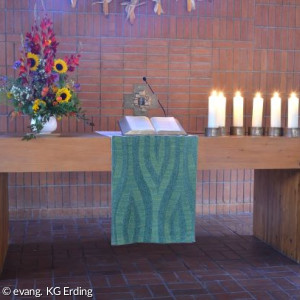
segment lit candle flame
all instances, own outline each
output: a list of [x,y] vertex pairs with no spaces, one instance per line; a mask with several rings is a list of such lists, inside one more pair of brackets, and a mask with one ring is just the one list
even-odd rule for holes
[[215,90],[213,90],[211,94],[212,96],[216,96],[217,95],[217,91]]
[[296,93],[294,92],[292,92],[291,95],[291,97],[294,97],[292,98],[296,97]]
[[261,94],[262,93],[258,92],[256,93],[256,97],[261,98]]
[[241,92],[239,91],[237,91],[235,95],[238,97],[242,96],[241,95]]
[[224,97],[224,94],[221,90],[219,93],[219,97]]
[[279,97],[279,93],[278,92],[274,92],[274,97]]

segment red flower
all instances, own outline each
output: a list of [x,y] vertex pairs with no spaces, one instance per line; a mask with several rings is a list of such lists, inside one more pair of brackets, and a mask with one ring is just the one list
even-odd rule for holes
[[27,72],[27,70],[25,66],[23,65],[21,65],[19,69],[19,76],[23,75],[22,74]]
[[40,41],[40,37],[38,33],[36,33],[33,38],[34,39],[32,39],[34,43],[38,44]]
[[75,56],[77,57],[73,56],[73,62],[77,67],[79,64],[79,59],[80,55]]
[[46,73],[50,73],[52,70],[53,64],[53,60],[52,59],[48,59],[45,66],[45,71]]
[[44,31],[50,27],[51,27],[52,23],[50,19],[49,19],[47,16],[43,18],[41,22],[40,26]]
[[71,55],[70,57],[66,56],[64,59],[68,66],[68,71],[73,72],[75,70],[75,66],[78,66],[79,65],[79,61],[80,55],[78,54],[76,55]]

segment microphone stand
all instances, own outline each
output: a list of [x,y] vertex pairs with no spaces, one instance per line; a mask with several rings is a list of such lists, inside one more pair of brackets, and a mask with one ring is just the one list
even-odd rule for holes
[[[147,81],[146,77],[143,77],[143,81],[147,84],[153,94],[155,94],[155,92],[153,90],[151,86]],[[157,96],[157,98],[158,102],[160,106],[163,111],[165,117],[166,117],[166,113],[164,108],[158,98]]]

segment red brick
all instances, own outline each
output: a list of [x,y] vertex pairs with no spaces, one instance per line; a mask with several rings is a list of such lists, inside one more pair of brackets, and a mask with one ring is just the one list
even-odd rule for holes
[[[183,120],[188,129],[203,131],[207,118],[207,97],[212,87],[222,88],[231,94],[233,89],[241,87],[251,94],[258,88],[269,94],[273,88],[280,86],[283,93],[297,87],[299,76],[293,73],[300,61],[297,52],[288,51],[297,49],[299,32],[298,20],[299,10],[293,0],[284,5],[282,1],[244,1],[219,1],[212,2],[196,2],[197,9],[190,14],[186,12],[185,3],[181,2],[171,5],[168,1],[164,6],[167,13],[158,18],[153,12],[153,3],[149,3],[137,10],[137,18],[134,26],[125,20],[123,7],[116,3],[110,5],[112,13],[107,19],[103,15],[99,4],[97,7],[85,2],[77,3],[77,8],[72,10],[69,3],[59,7],[55,3],[55,13],[52,1],[46,4],[50,14],[54,19],[54,26],[60,42],[59,54],[76,52],[79,40],[83,42],[82,62],[78,71],[78,80],[82,85],[80,96],[83,105],[90,114],[98,113],[100,106],[102,118],[97,118],[99,126],[115,128],[117,119],[124,113],[133,113],[122,109],[123,93],[132,92],[132,85],[141,82],[141,77],[146,75],[150,77],[159,96],[169,107],[169,113],[185,116]],[[27,1],[21,2],[8,2],[7,20],[14,18],[13,22],[7,21],[6,51],[0,51],[0,73],[6,72],[6,64],[10,66],[17,57],[20,40],[19,33],[25,29],[29,29],[31,25],[33,5]],[[19,120],[6,122],[5,117],[1,116],[1,127],[11,132],[16,131],[22,132],[26,129],[27,121]],[[81,123],[63,121],[59,126],[59,130],[83,132],[88,129]],[[4,32],[4,21],[0,22],[0,33]],[[14,75],[13,69],[8,68],[7,75]],[[255,72],[260,72],[259,76],[252,76],[252,67]],[[0,35],[1,44],[5,42],[4,35]],[[1,113],[7,114],[7,108],[2,108]],[[247,198],[245,186],[243,202]],[[232,100],[227,100],[230,108]],[[77,26],[71,26],[77,20]],[[248,105],[246,113],[250,113]],[[223,211],[227,209],[219,207]]]

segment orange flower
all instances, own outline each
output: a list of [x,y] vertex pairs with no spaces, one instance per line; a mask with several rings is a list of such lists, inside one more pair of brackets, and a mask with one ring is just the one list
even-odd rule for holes
[[42,90],[42,94],[41,92],[42,97],[45,97],[47,94],[49,90],[49,88],[48,87],[44,87]]
[[62,101],[62,97],[58,97],[55,99],[59,102]]
[[50,39],[48,40],[44,40],[43,45],[44,47],[47,46],[51,45],[51,40]]

